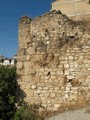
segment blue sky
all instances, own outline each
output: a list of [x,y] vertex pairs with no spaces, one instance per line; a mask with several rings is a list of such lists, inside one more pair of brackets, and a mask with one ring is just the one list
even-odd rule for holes
[[36,18],[34,17],[44,14],[46,12],[50,11],[50,4],[55,0],[0,0],[0,54],[2,54],[6,57],[13,57],[14,54],[16,54],[18,47],[18,28],[19,20],[22,16],[26,16],[26,15],[32,18]]

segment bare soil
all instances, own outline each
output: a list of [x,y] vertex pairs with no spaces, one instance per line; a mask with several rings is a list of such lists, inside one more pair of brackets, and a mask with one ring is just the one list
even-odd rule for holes
[[46,120],[90,120],[90,112],[86,109],[88,108],[83,108],[85,109],[71,111],[67,111],[63,113],[61,113],[57,115],[51,117]]

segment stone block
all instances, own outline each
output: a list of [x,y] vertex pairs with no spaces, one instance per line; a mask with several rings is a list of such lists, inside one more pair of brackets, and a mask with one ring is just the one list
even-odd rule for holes
[[64,64],[65,69],[66,68],[69,68],[69,64]]
[[32,89],[36,89],[38,87],[36,85],[32,85],[31,88]]
[[54,108],[59,108],[60,106],[60,104],[54,104]]
[[64,72],[65,75],[69,75],[69,70],[65,70],[65,74]]
[[37,71],[41,72],[44,72],[44,69],[41,68]]
[[27,51],[28,51],[28,54],[32,54],[30,55],[35,54],[35,48],[31,47],[29,47]]
[[43,90],[49,90],[49,87],[44,87]]
[[59,90],[59,87],[55,87],[55,90]]
[[48,98],[50,94],[49,92],[47,93],[45,93],[45,97]]
[[17,68],[21,70],[23,69],[23,63],[22,62],[18,62],[17,64]]
[[55,71],[51,71],[51,75],[56,75],[56,72]]
[[69,97],[68,93],[66,94],[65,94],[64,98],[68,99]]
[[57,75],[63,75],[63,71],[57,71]]
[[73,60],[73,56],[69,56],[69,58],[68,56],[69,60]]
[[38,87],[37,89],[39,90],[43,90],[43,87]]
[[50,97],[53,98],[55,98],[56,94],[55,96],[55,93],[51,93]]
[[75,68],[70,68],[69,70],[70,72],[75,70],[73,69]]
[[67,78],[70,79],[74,79],[74,76],[70,75],[68,75]]
[[[30,97],[29,103],[34,104],[40,104],[41,102],[40,98],[34,98]],[[26,101],[27,101],[27,100],[26,99]]]
[[71,87],[66,87],[66,91],[70,91],[71,89]]
[[49,100],[47,100],[47,103],[50,104],[52,102]]

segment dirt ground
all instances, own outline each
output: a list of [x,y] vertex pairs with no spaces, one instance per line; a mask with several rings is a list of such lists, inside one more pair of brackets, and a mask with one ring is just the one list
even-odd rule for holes
[[79,110],[69,111],[62,113],[59,114],[55,116],[53,116],[46,120],[90,120],[90,112],[87,112],[86,108],[83,109]]

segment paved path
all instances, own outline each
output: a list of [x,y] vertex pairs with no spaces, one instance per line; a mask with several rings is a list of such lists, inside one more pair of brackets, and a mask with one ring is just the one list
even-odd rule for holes
[[90,120],[90,113],[87,113],[85,109],[83,109],[81,110],[70,111],[63,113],[62,113],[58,115],[52,117],[47,120]]

